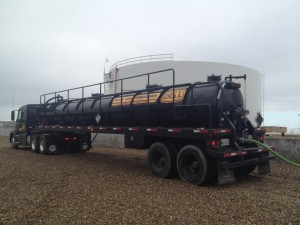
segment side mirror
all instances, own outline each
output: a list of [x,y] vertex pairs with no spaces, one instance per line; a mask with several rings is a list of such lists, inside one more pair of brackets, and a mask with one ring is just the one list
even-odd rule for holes
[[11,121],[15,121],[15,111],[11,111]]

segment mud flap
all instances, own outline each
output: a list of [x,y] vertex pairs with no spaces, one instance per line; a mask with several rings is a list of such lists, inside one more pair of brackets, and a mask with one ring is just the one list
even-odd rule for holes
[[219,169],[218,172],[218,184],[225,184],[235,182],[235,176],[234,169],[227,169],[223,170]]
[[268,173],[270,173],[270,162],[268,161],[266,162],[264,162],[258,163],[258,172],[260,175]]

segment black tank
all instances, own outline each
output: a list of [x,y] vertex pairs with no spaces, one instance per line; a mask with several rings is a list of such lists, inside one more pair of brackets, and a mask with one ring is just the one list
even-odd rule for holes
[[212,82],[177,85],[174,87],[157,87],[150,89],[139,90],[134,92],[111,95],[93,95],[93,97],[83,99],[67,100],[61,99],[53,103],[43,104],[41,123],[49,125],[86,126],[90,125],[109,126],[116,126],[175,127],[216,128],[222,127],[224,116],[238,118],[245,116],[245,112],[243,108],[243,99],[239,89],[240,84],[234,83],[230,81],[221,81],[219,82]]

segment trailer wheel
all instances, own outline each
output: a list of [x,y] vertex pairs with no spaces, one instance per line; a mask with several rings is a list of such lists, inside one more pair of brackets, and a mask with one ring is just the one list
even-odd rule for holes
[[38,137],[37,135],[33,135],[30,142],[31,150],[32,152],[37,153],[39,152],[39,142]]
[[148,152],[148,167],[151,173],[156,176],[159,177],[164,178],[168,178],[173,176],[177,173],[176,168],[176,148],[173,144],[169,143],[163,143],[159,142],[151,145]]
[[207,182],[210,176],[209,171],[209,165],[208,158],[201,148],[197,146],[193,145],[187,145],[182,148],[179,153],[177,159],[177,166],[178,172],[182,180],[191,183],[198,185],[199,185],[203,184]]
[[18,149],[19,148],[19,144],[15,142],[15,138],[16,137],[12,136],[10,141],[12,149],[13,148],[14,149]]

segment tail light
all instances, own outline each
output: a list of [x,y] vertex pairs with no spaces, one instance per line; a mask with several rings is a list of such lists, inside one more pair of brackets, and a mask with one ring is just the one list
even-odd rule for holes
[[210,143],[211,148],[215,148],[223,146],[226,146],[230,145],[230,140],[228,139],[222,139],[218,140],[211,140]]
[[216,148],[216,147],[220,146],[220,141],[218,140],[212,140],[210,143],[210,144],[212,148]]
[[257,140],[263,143],[264,141],[264,136],[260,136],[256,139],[259,139]]
[[211,146],[213,146],[213,147],[217,145],[217,141],[211,141]]

